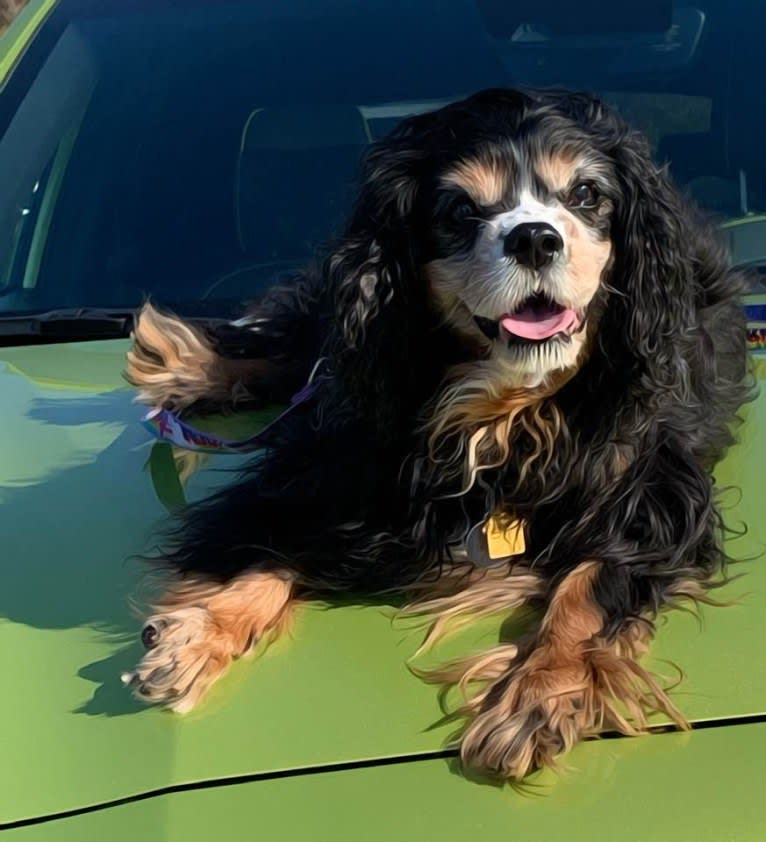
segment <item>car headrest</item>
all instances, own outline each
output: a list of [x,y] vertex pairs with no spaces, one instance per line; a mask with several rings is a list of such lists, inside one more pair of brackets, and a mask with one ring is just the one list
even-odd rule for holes
[[238,160],[235,202],[237,230],[242,251],[250,261],[276,262],[307,259],[319,245],[339,233],[349,209],[362,151],[370,139],[366,122],[359,109],[353,106],[331,106],[266,107],[253,111],[247,119],[242,134]]
[[659,142],[657,159],[661,163],[669,163],[672,177],[688,196],[715,216],[728,217],[739,216],[742,212],[742,202],[739,171],[734,165],[741,166],[741,161],[732,159],[732,149],[727,149],[720,137],[706,133],[680,133],[666,136]]
[[713,176],[725,178],[728,174],[723,145],[713,134],[701,133],[680,133],[663,136],[658,145],[657,158],[659,163],[669,163],[672,176],[678,185],[684,185],[696,178]]

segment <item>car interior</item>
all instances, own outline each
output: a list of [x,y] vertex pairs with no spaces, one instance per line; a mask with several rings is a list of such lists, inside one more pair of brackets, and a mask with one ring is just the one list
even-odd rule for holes
[[[436,18],[438,4],[369,3],[363,11],[336,0],[307,22],[307,4],[291,0],[269,19],[259,4],[224,1],[212,17],[197,3],[157,2],[149,38],[146,17],[112,2],[63,2],[54,46],[39,58],[30,92],[14,111],[0,115],[0,175],[7,187],[0,203],[0,312],[25,312],[55,307],[134,307],[147,295],[190,314],[235,314],[241,303],[320,255],[344,229],[364,147],[390,130],[403,116],[437,106],[480,87],[530,81],[528,72],[516,74],[513,67],[540,66],[539,83],[584,87],[601,93],[651,136],[657,161],[667,163],[680,188],[723,224],[737,263],[766,266],[766,168],[759,141],[766,118],[756,107],[765,60],[752,20],[732,17],[718,0],[695,3],[699,15],[676,20],[678,3],[648,3],[629,33],[617,33],[619,21],[583,32],[557,31],[556,2],[540,13],[523,5],[488,2],[457,2]],[[569,61],[596,43],[612,50],[605,64]],[[660,43],[670,53],[678,53],[661,74],[644,66]],[[38,147],[19,142],[31,120],[38,128]],[[398,57],[384,62],[371,49]],[[766,9],[752,12],[766,23]]]

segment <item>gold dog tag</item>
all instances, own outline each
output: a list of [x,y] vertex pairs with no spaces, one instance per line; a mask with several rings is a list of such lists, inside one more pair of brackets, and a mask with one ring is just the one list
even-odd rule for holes
[[511,521],[506,530],[502,528],[498,519],[493,516],[475,525],[469,532],[465,541],[465,548],[471,562],[478,567],[493,567],[507,562],[510,558],[525,553],[524,522],[517,520]]
[[488,519],[483,528],[487,543],[487,553],[492,560],[523,554],[525,550],[525,540],[523,522],[516,520],[511,522],[505,530],[494,516]]

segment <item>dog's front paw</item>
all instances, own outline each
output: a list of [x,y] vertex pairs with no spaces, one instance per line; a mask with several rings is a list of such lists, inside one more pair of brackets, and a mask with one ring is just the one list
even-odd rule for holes
[[217,356],[211,344],[201,332],[178,318],[163,314],[147,303],[136,318],[133,331],[133,345],[127,355],[126,379],[138,389],[138,400],[149,405],[178,410],[183,409],[210,395],[216,380],[214,373]]
[[465,731],[461,744],[461,759],[464,767],[499,778],[520,780],[535,769],[557,766],[557,759],[582,738],[596,729],[596,719],[580,677],[566,669],[526,672],[522,669],[506,685],[489,706],[479,712]]
[[150,617],[144,625],[141,637],[147,652],[133,673],[125,673],[122,677],[123,683],[131,687],[136,697],[142,701],[158,703],[178,713],[186,713],[195,706],[213,683],[224,673],[236,654],[230,637],[222,633],[216,626],[209,611],[202,607],[186,607]]

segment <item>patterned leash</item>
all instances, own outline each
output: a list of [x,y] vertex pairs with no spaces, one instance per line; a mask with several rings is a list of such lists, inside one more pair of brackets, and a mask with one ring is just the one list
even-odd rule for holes
[[315,365],[305,386],[291,398],[289,406],[253,436],[239,440],[229,440],[210,433],[201,431],[181,419],[178,414],[170,410],[159,408],[152,409],[143,417],[141,423],[153,436],[159,442],[167,443],[183,449],[197,452],[217,454],[241,454],[253,452],[262,448],[269,431],[295,410],[313,397],[318,388],[317,377],[324,358],[320,358]]

